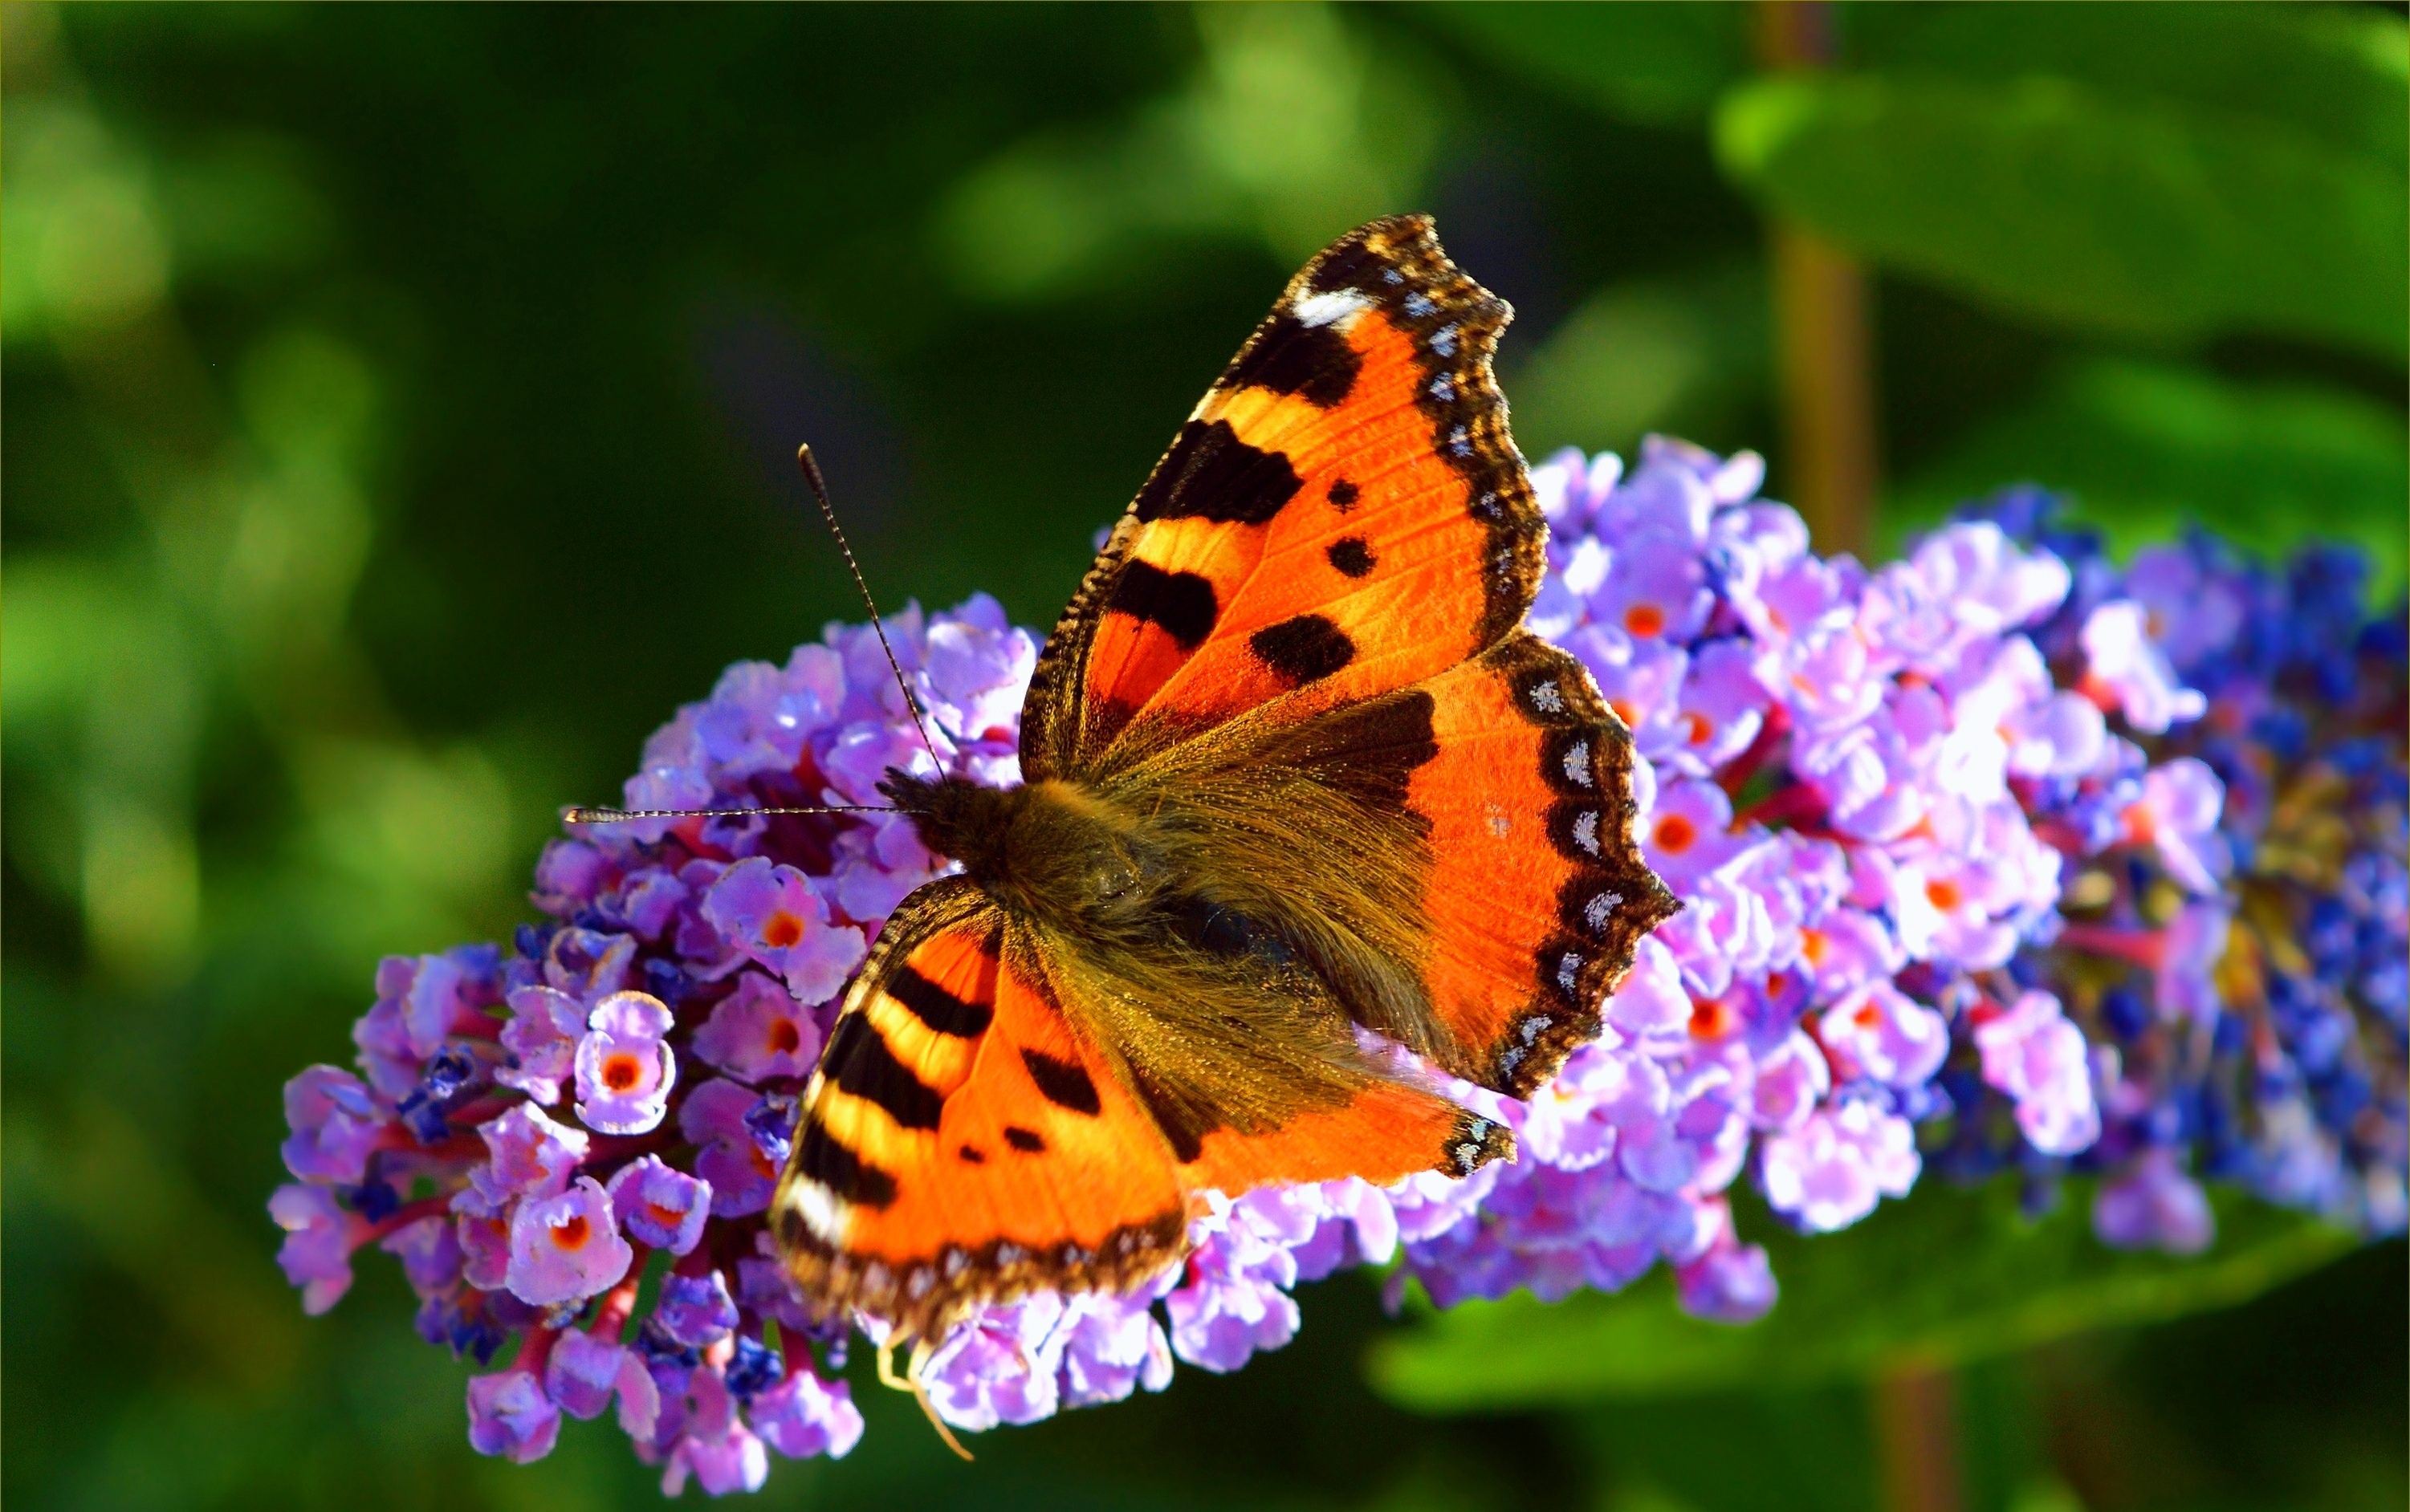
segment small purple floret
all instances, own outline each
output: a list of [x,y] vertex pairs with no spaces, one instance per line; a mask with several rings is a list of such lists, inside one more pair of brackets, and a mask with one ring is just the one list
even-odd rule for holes
[[648,1154],[622,1167],[606,1186],[613,1207],[630,1239],[680,1257],[691,1251],[699,1241],[710,1214],[711,1188],[708,1183],[677,1171]]
[[817,1062],[822,1039],[817,1019],[784,986],[757,972],[740,972],[734,991],[719,1002],[693,1038],[694,1054],[742,1082],[757,1083],[767,1077],[807,1077]]
[[865,954],[864,937],[859,928],[833,923],[826,902],[808,878],[796,869],[756,857],[737,862],[713,885],[703,900],[703,913],[713,928],[754,960],[783,978],[790,992],[800,1001],[818,1003],[832,998]]
[[515,1369],[471,1378],[467,1386],[472,1447],[480,1454],[501,1457],[524,1465],[547,1456],[557,1441],[561,1413],[531,1372]]
[[330,1309],[351,1287],[354,1278],[349,1258],[358,1237],[355,1218],[339,1206],[331,1191],[323,1187],[288,1184],[278,1188],[269,1203],[270,1217],[287,1232],[277,1258],[289,1284],[302,1289],[304,1312],[313,1317]]
[[626,1135],[646,1133],[661,1123],[676,1076],[675,1058],[663,1038],[675,1025],[674,1015],[657,999],[644,992],[619,991],[602,999],[590,1012],[588,1033],[579,1041],[574,1058],[579,1118],[590,1128],[606,1134]]
[[561,1410],[582,1419],[595,1418],[607,1407],[616,1392],[619,1404],[617,1419],[622,1430],[640,1441],[651,1437],[660,1409],[660,1394],[651,1375],[634,1351],[575,1328],[564,1332],[555,1342],[545,1366],[544,1390]]
[[574,1187],[556,1196],[524,1200],[511,1217],[510,1257],[504,1284],[522,1301],[538,1305],[583,1300],[604,1291],[620,1280],[632,1262],[633,1251],[617,1230],[611,1202],[603,1188],[590,1176],[579,1176]]
[[334,1067],[320,1065],[309,1068],[285,1084],[284,1110],[291,1134],[282,1149],[286,1167],[296,1177],[313,1182],[354,1184],[364,1179],[369,1157],[386,1121],[367,1087],[357,1077]]
[[825,1383],[806,1367],[789,1372],[784,1379],[751,1396],[748,1414],[756,1432],[768,1446],[788,1458],[802,1459],[821,1455],[840,1459],[859,1441],[864,1424],[845,1382]]
[[665,1278],[653,1318],[665,1334],[681,1346],[702,1349],[727,1337],[739,1323],[739,1312],[721,1272],[713,1270],[698,1276],[673,1272]]

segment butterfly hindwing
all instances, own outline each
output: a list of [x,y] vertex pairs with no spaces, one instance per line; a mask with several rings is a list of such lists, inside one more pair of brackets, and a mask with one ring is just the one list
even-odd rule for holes
[[[1647,866],[1633,839],[1633,750],[1628,731],[1603,702],[1587,670],[1573,657],[1519,630],[1477,656],[1413,686],[1288,723],[1270,706],[1112,781],[1169,812],[1212,814],[1203,870],[1230,889],[1261,888],[1246,907],[1285,923],[1349,1015],[1474,1085],[1522,1098],[1546,1082],[1574,1047],[1598,1036],[1604,1001],[1629,971],[1638,941],[1679,906]],[[1205,757],[1199,770],[1181,762],[1191,749]]]
[[1163,1137],[1123,1085],[1074,1031],[1020,952],[1005,916],[972,884],[954,877],[927,886],[898,908],[849,993],[818,1072],[807,1086],[788,1168],[772,1203],[776,1234],[798,1282],[824,1307],[859,1307],[883,1316],[907,1334],[930,1335],[975,1302],[1001,1300],[1038,1288],[1079,1289],[1124,1285],[1158,1270],[1183,1248],[1186,1200]]
[[1412,773],[1404,804],[1426,822],[1430,857],[1417,923],[1428,943],[1420,968],[1436,1019],[1446,1030],[1445,1070],[1495,1090],[1524,1098],[1549,1079],[1571,1050],[1599,1035],[1603,1001],[1629,971],[1638,941],[1680,906],[1645,863],[1634,839],[1630,733],[1603,702],[1586,669],[1571,656],[1520,632],[1426,684],[1433,708],[1433,756]]
[[1372,1080],[1343,1106],[1299,1114],[1279,1128],[1252,1135],[1226,1128],[1205,1133],[1195,1159],[1181,1166],[1182,1178],[1192,1187],[1239,1194],[1263,1185],[1318,1182],[1356,1175],[1375,1185],[1386,1185],[1428,1170],[1463,1176],[1493,1159],[1512,1157],[1512,1135],[1503,1126],[1477,1116],[1435,1093],[1394,1080]]
[[1334,244],[1301,271],[1177,437],[1122,521],[1042,655],[1024,713],[1023,764],[1029,777],[1090,772],[1194,735],[1277,698],[1295,704],[1294,716],[1415,684],[1494,644],[1521,620],[1543,571],[1544,525],[1508,432],[1489,358],[1512,310],[1449,263],[1423,216],[1375,222]]

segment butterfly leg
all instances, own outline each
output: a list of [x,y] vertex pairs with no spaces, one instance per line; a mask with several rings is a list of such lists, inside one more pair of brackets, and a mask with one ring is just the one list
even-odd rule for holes
[[931,1351],[931,1342],[925,1338],[915,1339],[907,1369],[899,1375],[893,1367],[893,1352],[897,1337],[892,1333],[880,1342],[878,1354],[878,1374],[882,1386],[911,1393],[940,1439],[961,1459],[970,1462],[974,1458],[937,1413],[928,1394],[922,1374]]

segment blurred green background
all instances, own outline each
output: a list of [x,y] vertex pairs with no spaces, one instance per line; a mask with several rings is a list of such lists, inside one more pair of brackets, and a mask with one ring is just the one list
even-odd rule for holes
[[[1766,452],[1787,488],[1764,248],[1777,215],[1857,255],[1872,272],[1883,543],[1969,492],[2025,478],[2065,488],[2122,543],[2162,538],[2191,517],[2269,547],[2315,532],[2362,540],[2398,589],[2405,538],[2405,45],[2402,7],[1839,7],[1831,72],[1762,72],[1748,7],[67,7],[9,4],[5,13],[5,1498],[16,1507],[645,1507],[657,1494],[615,1429],[576,1423],[539,1467],[480,1462],[465,1445],[459,1365],[412,1335],[405,1287],[378,1256],[335,1315],[307,1322],[272,1265],[280,1082],[308,1061],[346,1059],[377,957],[507,934],[557,804],[613,798],[646,733],[735,657],[773,655],[855,609],[790,461],[799,439],[819,449],[872,583],[891,604],[995,592],[1023,624],[1051,624],[1106,522],[1299,260],[1372,214],[1432,209],[1451,252],[1520,310],[1501,362],[1524,449],[1628,447],[1651,428]],[[2230,1205],[2219,1251],[2193,1267],[2112,1260],[2083,1235],[2082,1193],[2033,1226],[2001,1195],[1928,1188],[1849,1234],[1779,1249],[1786,1300],[1755,1333],[1680,1323],[1662,1285],[1558,1313],[1511,1306],[1394,1326],[1362,1276],[1310,1288],[1299,1342],[1227,1379],[1184,1370],[1167,1395],[985,1437],[961,1467],[893,1395],[859,1382],[871,1433],[847,1462],[776,1468],[765,1504],[824,1506],[1874,1508],[1902,1449],[1898,1381],[1924,1371],[1970,1509],[2403,1507],[2405,1494],[2404,1252]]]

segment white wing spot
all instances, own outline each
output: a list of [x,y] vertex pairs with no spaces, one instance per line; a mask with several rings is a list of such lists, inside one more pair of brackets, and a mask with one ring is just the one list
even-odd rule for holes
[[1353,288],[1309,294],[1294,302],[1292,312],[1300,323],[1309,327],[1319,327],[1339,324],[1343,330],[1356,316],[1372,305],[1371,297]]
[[1430,338],[1430,344],[1432,351],[1443,357],[1452,356],[1457,347],[1457,325],[1451,323],[1439,328]]
[[790,1188],[789,1204],[814,1234],[826,1243],[836,1245],[840,1242],[850,1213],[850,1205],[839,1199],[827,1188],[808,1179],[799,1179]]
[[1452,374],[1442,372],[1433,379],[1429,386],[1429,391],[1434,399],[1442,403],[1451,403],[1456,396]]
[[1588,740],[1575,742],[1566,751],[1563,759],[1563,770],[1568,780],[1584,788],[1593,786],[1593,780],[1590,769],[1590,748]]
[[1610,914],[1623,900],[1619,893],[1608,890],[1593,897],[1585,906],[1584,914],[1586,922],[1593,932],[1603,930]]
[[1535,1015],[1523,1021],[1519,1028],[1520,1038],[1525,1045],[1531,1044],[1541,1032],[1550,1026],[1553,1021],[1545,1015]]
[[1602,854],[1598,834],[1600,816],[1596,812],[1585,812],[1575,816],[1572,828],[1572,834],[1576,845],[1593,857]]
[[998,1264],[1008,1266],[1017,1263],[1024,1257],[1024,1253],[1018,1246],[1009,1242],[998,1244],[995,1253],[995,1260]]
[[1558,979],[1561,990],[1570,997],[1576,990],[1578,974],[1585,959],[1578,952],[1568,950],[1561,958]]
[[1419,318],[1427,316],[1433,312],[1438,307],[1419,290],[1409,294],[1403,303],[1405,310],[1411,315]]
[[1553,680],[1537,684],[1531,691],[1531,700],[1534,708],[1542,713],[1556,714],[1563,712],[1565,704],[1560,684]]
[[1502,806],[1493,803],[1487,806],[1486,816],[1487,826],[1494,837],[1500,839],[1509,838],[1512,830],[1512,821]]
[[1472,1169],[1480,1152],[1480,1145],[1473,1144],[1467,1144],[1458,1146],[1457,1153],[1459,1164],[1468,1171]]
[[950,1280],[958,1277],[968,1264],[968,1255],[958,1246],[949,1246],[942,1256],[941,1266],[945,1275]]

